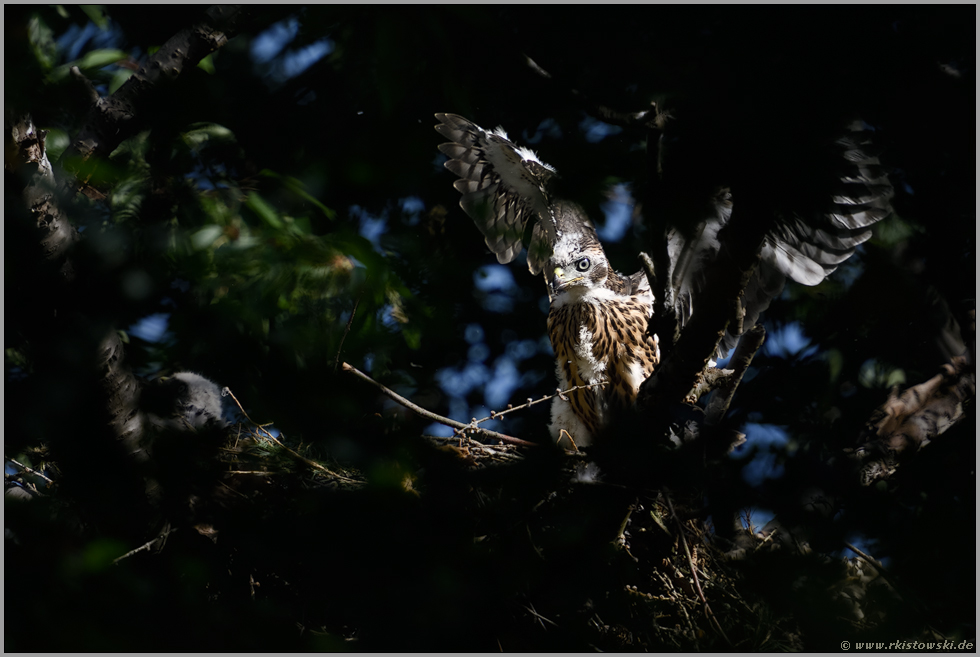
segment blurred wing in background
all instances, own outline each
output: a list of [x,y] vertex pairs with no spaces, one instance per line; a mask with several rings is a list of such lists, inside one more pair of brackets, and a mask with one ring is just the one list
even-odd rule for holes
[[[850,124],[846,134],[835,142],[839,152],[840,172],[837,188],[829,191],[824,208],[806,208],[777,214],[775,228],[766,235],[760,254],[760,261],[745,290],[742,302],[745,311],[744,328],[753,326],[774,297],[781,292],[787,278],[808,286],[818,285],[853,253],[857,247],[871,237],[873,224],[888,216],[893,189],[875,154],[871,150],[870,132],[860,121]],[[666,303],[673,308],[682,327],[689,320],[699,297],[704,296],[703,275],[707,264],[716,258],[719,248],[718,233],[726,225],[737,202],[728,188],[720,188],[704,207],[704,217],[694,225],[696,230],[686,233],[672,227],[667,235],[671,285]],[[737,342],[738,335],[730,329],[719,345],[718,355],[724,358]]]

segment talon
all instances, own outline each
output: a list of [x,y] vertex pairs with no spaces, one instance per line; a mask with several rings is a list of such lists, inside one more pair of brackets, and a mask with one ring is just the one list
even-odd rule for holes
[[556,444],[560,444],[562,437],[566,437],[571,444],[574,451],[579,451],[579,450],[574,440],[568,431],[564,429],[560,429],[559,435],[557,441],[556,439]]

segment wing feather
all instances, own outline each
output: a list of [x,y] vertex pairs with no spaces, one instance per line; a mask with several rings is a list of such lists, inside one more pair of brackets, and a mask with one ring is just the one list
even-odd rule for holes
[[[745,312],[744,328],[752,326],[774,297],[782,291],[787,278],[809,286],[817,285],[853,254],[856,248],[872,236],[871,226],[890,214],[893,189],[871,143],[870,133],[862,122],[856,121],[847,126],[846,132],[836,143],[841,152],[841,172],[836,190],[828,191],[825,211],[794,212],[777,218],[777,227],[766,236],[760,255],[760,262],[745,291],[742,301]],[[718,233],[731,217],[732,198],[727,189],[720,189],[705,208],[695,230],[686,234],[674,229],[668,234],[668,250],[672,298],[668,299],[682,326],[689,320],[700,297],[704,296],[703,273],[708,263],[716,257],[719,249]],[[724,357],[737,342],[738,335],[730,331],[720,343],[717,356]]]
[[532,274],[540,273],[557,238],[556,224],[548,191],[548,183],[555,173],[553,168],[539,160],[533,152],[510,141],[503,130],[487,131],[459,115],[438,113],[434,116],[441,122],[434,129],[450,141],[438,147],[449,158],[444,167],[461,177],[453,185],[461,193],[460,206],[473,220],[484,236],[487,245],[497,256],[499,263],[512,262],[522,250],[525,228],[530,221],[535,223],[528,263]]

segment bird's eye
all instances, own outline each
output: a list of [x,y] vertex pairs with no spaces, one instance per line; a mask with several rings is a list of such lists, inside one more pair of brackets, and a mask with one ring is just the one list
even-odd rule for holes
[[576,267],[579,271],[583,272],[587,271],[590,267],[591,263],[588,257],[584,257],[576,262]]

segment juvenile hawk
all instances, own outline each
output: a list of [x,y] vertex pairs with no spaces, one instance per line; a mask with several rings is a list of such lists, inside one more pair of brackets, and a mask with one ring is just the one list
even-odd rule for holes
[[[647,334],[654,298],[643,270],[628,277],[612,270],[592,224],[581,206],[553,196],[550,183],[557,173],[531,150],[514,145],[501,127],[489,132],[458,115],[438,113],[435,129],[450,141],[438,147],[449,159],[444,166],[461,178],[453,185],[462,195],[460,205],[475,222],[500,263],[510,263],[520,254],[527,221],[535,220],[527,256],[531,274],[544,274],[551,302],[547,325],[557,362],[556,371],[561,390],[584,385],[569,394],[567,402],[557,396],[553,402],[551,432],[556,439],[566,430],[578,445],[587,445],[608,423],[611,412],[634,403],[640,386],[659,364],[658,338]],[[767,237],[756,272],[745,291],[746,327],[751,327],[788,276],[810,286],[818,283],[872,234],[869,226],[888,214],[891,189],[875,158],[862,151],[861,125],[852,124],[852,133],[839,141],[848,170],[840,183],[856,188],[834,197],[827,213],[812,222],[795,215],[780,222],[779,229]],[[728,188],[719,188],[705,203],[695,231],[671,230],[667,237],[670,262],[668,302],[683,327],[699,295],[700,271],[718,252],[717,233],[731,215],[732,201]],[[718,349],[723,355],[734,345],[738,335],[727,335]]]

